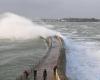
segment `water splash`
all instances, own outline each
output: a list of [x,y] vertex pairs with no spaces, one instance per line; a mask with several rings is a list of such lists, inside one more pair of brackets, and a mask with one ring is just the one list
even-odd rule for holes
[[99,46],[97,46],[98,44],[94,42],[84,42],[78,43],[74,42],[70,39],[64,38],[65,44],[67,50],[66,57],[67,62],[66,63],[66,75],[69,79],[70,80],[100,80],[100,75],[99,77],[100,73],[100,50]]
[[30,20],[24,17],[11,13],[4,13],[0,15],[0,39],[6,39],[17,40],[21,40],[32,39],[36,38],[40,36],[44,37],[44,38],[48,36],[56,34],[55,33],[55,32],[51,30],[46,28],[46,24],[45,26],[41,26],[34,23]]

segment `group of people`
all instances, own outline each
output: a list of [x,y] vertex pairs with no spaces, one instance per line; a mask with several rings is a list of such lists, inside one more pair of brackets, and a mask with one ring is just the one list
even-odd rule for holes
[[[43,80],[47,80],[47,71],[48,70],[44,69],[43,74]],[[37,80],[37,70],[34,70],[34,80]]]
[[[52,47],[52,39],[53,41],[52,37],[48,37],[46,40],[48,47]],[[29,71],[25,70],[23,73],[25,77],[25,80],[27,80],[28,79],[30,74]],[[42,77],[43,75],[43,80],[47,80],[47,71],[48,70],[44,69],[43,73]],[[57,33],[56,36],[53,37],[57,39],[62,43],[62,38],[58,36],[60,35]],[[34,76],[34,80],[37,80],[37,70],[34,70],[33,72]],[[57,67],[56,65],[53,69],[54,73],[54,75],[56,75],[56,71]]]
[[[30,74],[26,69],[23,73],[25,77],[24,76],[25,80],[28,80]],[[43,74],[43,80],[47,80],[47,71],[48,70],[44,69]],[[34,80],[37,80],[37,70],[34,70],[33,72],[34,76]],[[23,79],[22,78],[22,80],[23,80]]]
[[[43,80],[47,80],[47,71],[48,70],[44,69],[42,77],[43,77]],[[37,70],[34,70],[34,80],[37,80]],[[54,77],[56,74],[57,66],[56,65],[53,69]]]

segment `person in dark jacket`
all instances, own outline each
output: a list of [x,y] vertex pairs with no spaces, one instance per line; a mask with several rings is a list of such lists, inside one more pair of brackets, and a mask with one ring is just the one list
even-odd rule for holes
[[34,70],[34,80],[36,80],[37,76],[37,70]]
[[57,66],[54,66],[53,71],[54,71],[54,75],[56,75]]
[[47,80],[47,73],[46,69],[44,69],[43,74],[43,80]]
[[28,71],[26,70],[25,69],[24,74],[26,79],[28,79],[29,75]]

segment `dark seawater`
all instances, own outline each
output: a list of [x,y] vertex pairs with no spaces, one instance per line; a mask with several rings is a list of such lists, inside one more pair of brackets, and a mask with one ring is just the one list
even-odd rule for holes
[[[49,28],[56,31],[61,32],[61,33],[66,39],[65,38],[67,52],[66,55],[66,76],[68,76],[69,80],[100,80],[100,23],[98,22],[48,22],[45,24],[49,25]],[[17,76],[21,74],[23,70],[27,69],[35,65],[38,61],[42,59],[42,58],[46,53],[47,49],[45,44],[43,40],[42,39],[20,40],[14,40],[16,41],[10,40],[6,40],[2,39],[4,40],[0,40],[0,80],[14,80],[16,77]],[[41,25],[40,22],[39,25]],[[52,26],[52,27],[50,26],[51,24]]]
[[29,70],[29,68],[33,67],[46,55],[47,47],[43,39],[40,39],[40,35],[41,36],[44,38],[45,38],[52,33],[52,31],[44,27],[47,27],[45,26],[36,24],[36,23],[22,16],[17,15],[13,13],[7,12],[9,13],[6,13],[0,14],[0,80],[15,80],[17,76],[21,75],[25,69]]
[[0,80],[15,80],[17,76],[18,76],[26,69],[28,69],[35,66],[42,58],[46,53],[47,49],[45,43],[42,39],[32,39],[34,40],[19,41],[2,40],[0,40]]

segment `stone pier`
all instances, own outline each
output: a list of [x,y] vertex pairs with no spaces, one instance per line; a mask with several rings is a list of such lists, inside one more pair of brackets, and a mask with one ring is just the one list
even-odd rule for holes
[[[47,54],[39,63],[34,69],[34,70],[32,70],[30,74],[28,79],[17,79],[20,80],[35,80],[33,79],[38,80],[68,80],[65,75],[65,49],[61,46],[63,46],[61,40],[56,37],[51,37],[53,38],[49,39],[50,41],[49,42],[51,43],[46,42],[49,44],[47,45],[51,47],[50,48],[47,53]],[[35,69],[36,71],[34,75],[34,71]],[[46,70],[46,73],[43,72]],[[46,77],[46,79],[43,78]],[[34,77],[35,75],[35,79]]]

